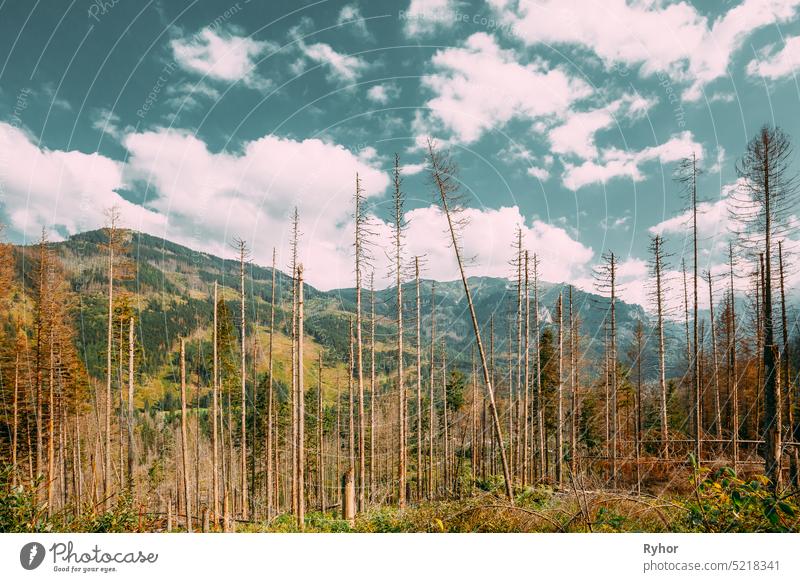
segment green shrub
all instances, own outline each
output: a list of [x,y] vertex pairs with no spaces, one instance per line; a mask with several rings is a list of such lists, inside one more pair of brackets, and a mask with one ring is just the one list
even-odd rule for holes
[[696,471],[695,478],[698,484],[695,499],[689,498],[685,503],[687,511],[687,526],[691,531],[712,532],[787,532],[799,530],[800,508],[794,500],[776,495],[769,479],[760,475],[746,482],[740,478],[728,467],[711,471],[704,469]]

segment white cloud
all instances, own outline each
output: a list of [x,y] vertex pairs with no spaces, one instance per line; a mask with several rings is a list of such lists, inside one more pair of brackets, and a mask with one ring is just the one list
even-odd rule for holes
[[583,159],[591,159],[596,158],[598,154],[595,142],[595,135],[598,131],[609,128],[617,122],[618,118],[623,117],[627,119],[638,119],[648,111],[655,104],[655,100],[645,98],[637,94],[632,94],[620,98],[601,108],[582,112],[574,112],[570,113],[565,123],[556,127],[550,131],[549,136],[553,152],[565,155],[575,155]]
[[632,151],[610,148],[600,152],[599,161],[587,161],[579,165],[564,163],[563,185],[571,190],[577,190],[584,186],[596,183],[605,183],[615,178],[626,177],[636,181],[641,181],[643,177],[640,166],[648,162],[657,161],[663,164],[674,162],[695,152],[699,159],[703,158],[703,146],[695,142],[691,132],[687,131],[673,137],[663,144],[651,146],[639,151]]
[[436,52],[431,62],[437,72],[423,77],[422,83],[435,94],[426,104],[432,117],[453,134],[455,139],[463,143],[473,143],[487,131],[501,127],[513,119],[535,120],[539,118],[564,115],[573,103],[591,94],[591,88],[581,80],[572,78],[559,68],[549,69],[542,63],[520,64],[514,51],[501,49],[493,36],[485,33],[475,33],[468,38],[462,47],[442,49]]
[[530,166],[527,170],[527,174],[543,182],[549,180],[550,174],[547,169],[534,166]]
[[295,206],[299,209],[303,234],[301,258],[305,264],[309,282],[325,289],[352,285],[350,218],[356,171],[360,175],[366,195],[371,197],[382,193],[389,184],[388,175],[368,162],[369,154],[358,156],[341,146],[316,139],[296,140],[268,136],[246,143],[240,152],[212,152],[202,140],[186,132],[162,129],[157,131],[128,135],[123,143],[130,153],[127,170],[128,179],[148,187],[148,206],[169,218],[169,227],[158,234],[191,247],[226,256],[230,254],[229,242],[233,236],[241,236],[251,245],[256,263],[268,264],[273,246],[278,248],[282,268],[288,260],[289,216]]
[[396,99],[400,93],[400,88],[391,83],[387,83],[383,84],[375,85],[368,90],[366,95],[369,100],[381,105],[385,105],[391,100]]
[[355,4],[349,4],[342,7],[337,18],[337,25],[352,29],[359,36],[366,39],[371,39],[372,35],[367,28],[365,19],[362,15],[359,7]]
[[[589,271],[589,265],[594,255],[592,249],[575,240],[562,228],[537,220],[525,221],[517,206],[494,209],[465,209],[463,217],[469,221],[468,227],[463,229],[461,242],[464,256],[475,258],[474,262],[467,268],[469,276],[509,277],[512,269],[509,265],[513,252],[512,243],[518,225],[522,227],[526,247],[540,259],[539,274],[542,280],[553,282],[571,282],[586,276]],[[431,206],[406,212],[406,217],[409,223],[407,238],[407,256],[425,255],[426,271],[438,280],[452,280],[460,277],[449,239],[446,220],[438,207]],[[388,234],[381,239],[391,240]]]
[[24,236],[26,240],[36,240],[44,226],[52,240],[98,227],[105,223],[104,209],[116,205],[121,209],[126,226],[151,231],[162,227],[166,222],[163,216],[125,200],[117,191],[126,187],[121,163],[96,153],[88,154],[74,150],[68,151],[42,149],[20,130],[5,123],[0,123],[0,149],[3,153],[0,163],[1,184],[5,211],[10,222],[10,229]]
[[455,0],[411,0],[406,11],[400,11],[399,18],[405,22],[404,30],[407,36],[414,37],[430,35],[441,29],[448,30],[455,25],[457,11],[461,3]]
[[689,84],[682,97],[690,101],[699,99],[705,85],[726,75],[732,57],[752,32],[767,25],[789,21],[794,18],[799,0],[745,0],[715,20],[710,19],[686,2],[609,0],[602,2],[587,2],[583,0],[490,0],[501,21],[512,29],[514,34],[528,45],[551,44],[570,44],[585,47],[593,51],[608,64],[641,65],[641,75],[651,75],[658,72],[668,74],[673,80]]
[[764,78],[774,80],[793,75],[796,70],[800,67],[800,36],[786,38],[783,48],[778,51],[773,53],[775,45],[768,46],[761,59],[755,59],[750,62],[747,67],[747,73],[751,76]]
[[121,139],[123,131],[120,127],[120,117],[114,112],[104,108],[100,108],[92,111],[91,116],[92,127],[118,141]]
[[358,79],[368,67],[368,63],[361,57],[339,53],[326,43],[316,43],[309,45],[300,42],[300,47],[306,57],[315,62],[325,66],[329,69],[329,73],[327,77],[330,82],[350,84],[358,80]]
[[258,58],[266,52],[276,48],[273,43],[255,40],[249,37],[237,34],[238,30],[231,28],[218,28],[206,27],[191,37],[174,39],[170,43],[174,58],[183,69],[221,81],[232,82],[241,81],[249,87],[266,87],[270,82],[258,77],[255,69]]

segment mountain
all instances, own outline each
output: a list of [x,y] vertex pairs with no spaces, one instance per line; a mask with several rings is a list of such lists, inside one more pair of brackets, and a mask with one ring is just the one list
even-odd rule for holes
[[[234,325],[238,325],[239,264],[143,233],[128,231],[130,260],[136,268],[133,277],[117,279],[118,287],[137,299],[138,323],[142,346],[140,372],[150,378],[150,391],[144,394],[154,402],[164,398],[176,382],[177,342],[181,335],[198,343],[186,356],[197,360],[196,369],[200,377],[209,377],[207,365],[211,333],[213,281],[219,281],[220,296],[228,305]],[[76,295],[77,340],[91,377],[104,378],[107,310],[107,260],[103,246],[106,236],[102,230],[85,232],[50,245],[63,262],[66,276]],[[356,293],[354,288],[324,291],[305,285],[305,328],[310,340],[308,354],[314,358],[324,346],[327,362],[337,365],[345,378],[348,353],[348,320],[355,314]],[[461,281],[436,282],[424,279],[421,283],[423,344],[428,345],[431,320],[431,290],[435,286],[437,339],[447,336],[448,365],[469,369],[473,334]],[[515,283],[500,278],[473,277],[469,280],[485,347],[489,348],[490,322],[494,319],[494,346],[498,366],[516,350],[516,331],[511,327],[517,308]],[[573,288],[573,306],[581,322],[582,346],[590,361],[601,362],[609,299]],[[249,320],[256,323],[259,348],[258,370],[264,369],[272,283],[272,269],[248,263],[245,276]],[[379,373],[393,368],[395,287],[375,292],[376,334]],[[284,360],[288,359],[291,304],[291,279],[279,270],[276,275],[278,361],[275,378],[286,381]],[[619,358],[624,362],[638,320],[648,325],[648,316],[640,306],[616,302]],[[541,327],[551,327],[559,290],[564,292],[565,322],[568,306],[568,286],[542,282],[539,291]],[[414,281],[403,284],[408,350],[412,350],[416,334]],[[674,349],[668,350],[669,374],[679,374],[683,359],[681,327],[672,323],[666,332]],[[37,247],[16,247],[18,275],[31,285]],[[655,376],[655,335],[646,343],[645,368],[649,377]],[[370,311],[370,293],[364,290],[365,322]],[[306,368],[313,368],[315,360],[310,360]]]

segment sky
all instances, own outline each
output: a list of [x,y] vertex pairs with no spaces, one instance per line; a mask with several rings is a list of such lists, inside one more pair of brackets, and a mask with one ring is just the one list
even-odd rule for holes
[[45,230],[52,241],[105,225],[107,208],[118,206],[123,225],[210,253],[233,258],[232,240],[246,239],[256,263],[268,266],[275,246],[281,269],[289,264],[290,215],[296,206],[300,217],[300,255],[308,282],[323,290],[354,286],[352,198],[358,173],[372,220],[372,267],[378,287],[390,284],[391,174],[395,154],[400,156],[407,223],[404,254],[423,256],[425,278],[456,279],[458,271],[426,169],[425,145],[429,137],[456,162],[469,225],[462,234],[469,275],[512,276],[511,257],[516,228],[522,228],[526,247],[540,259],[540,279],[594,290],[593,274],[605,251],[617,253],[622,298],[646,305],[648,241],[655,232],[667,238],[673,276],[688,250],[686,203],[673,177],[677,161],[694,153],[701,167],[700,268],[719,274],[725,269],[731,196],[737,187],[736,161],[762,124],[777,124],[796,140],[800,135],[800,0],[699,1],[547,0],[248,1],[0,0],[0,215],[6,240],[31,244]]

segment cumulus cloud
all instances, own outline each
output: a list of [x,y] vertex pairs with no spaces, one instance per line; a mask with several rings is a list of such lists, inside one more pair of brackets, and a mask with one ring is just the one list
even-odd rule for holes
[[[571,237],[569,233],[561,227],[538,220],[525,220],[517,206],[494,209],[466,208],[462,217],[468,221],[468,227],[463,229],[461,242],[464,256],[475,258],[467,268],[469,276],[508,277],[513,269],[508,265],[513,255],[512,243],[518,226],[522,228],[525,244],[531,253],[536,253],[540,261],[539,274],[543,280],[555,282],[571,282],[586,276],[590,269],[590,264],[594,256],[593,250]],[[409,224],[407,236],[407,252],[409,256],[425,255],[426,270],[439,280],[452,280],[460,277],[452,249],[449,245],[449,232],[445,217],[437,205],[411,210],[405,214]],[[387,232],[378,239],[391,240],[386,226]]]
[[687,2],[664,2],[616,0],[601,2],[586,2],[582,0],[489,0],[499,18],[517,37],[528,45],[553,44],[576,45],[590,49],[609,65],[617,63],[640,66],[641,75],[666,74],[676,81],[688,84],[682,96],[688,100],[697,100],[708,83],[725,76],[732,57],[754,31],[772,24],[786,22],[794,18],[800,0],[745,0],[715,19],[705,16]]
[[341,9],[337,18],[337,25],[342,26],[349,27],[359,36],[366,39],[372,39],[372,36],[367,27],[366,22],[359,8],[356,4],[347,4]]
[[38,238],[43,227],[47,230],[51,239],[57,240],[69,235],[100,227],[105,224],[104,209],[115,205],[120,208],[127,226],[152,231],[163,227],[166,221],[164,216],[124,199],[118,191],[126,187],[121,163],[96,153],[88,154],[78,151],[49,150],[41,148],[19,129],[0,122],[0,151],[4,152],[0,165],[5,212],[10,222],[10,229],[29,240]]
[[755,59],[750,62],[747,67],[747,73],[751,76],[775,80],[792,75],[800,66],[800,36],[786,38],[783,48],[778,51],[774,51],[775,45],[771,45],[766,48],[761,59]]
[[597,157],[598,153],[595,141],[595,136],[599,131],[612,127],[620,116],[624,116],[627,120],[640,118],[655,104],[655,100],[645,98],[637,94],[632,94],[621,97],[600,108],[581,112],[571,112],[564,123],[551,130],[549,136],[553,152],[564,155],[574,155],[584,159],[591,159]]
[[328,69],[327,79],[333,83],[343,83],[348,84],[356,82],[369,67],[365,60],[358,56],[339,53],[328,44],[324,43],[316,43],[309,45],[300,42],[300,47],[303,53],[308,59],[321,65]]
[[369,100],[380,105],[385,105],[391,100],[396,99],[400,93],[400,89],[395,84],[389,83],[383,83],[385,84],[374,85],[368,90],[366,95]]
[[242,81],[246,86],[263,87],[269,84],[267,80],[260,78],[255,71],[258,58],[270,50],[275,50],[276,46],[272,43],[257,40],[238,34],[237,28],[217,28],[208,26],[190,37],[174,38],[170,43],[175,61],[185,70],[214,79],[227,82]]
[[383,192],[389,184],[387,173],[374,166],[368,152],[360,156],[341,146],[316,139],[296,140],[267,136],[247,143],[237,152],[213,152],[201,139],[187,132],[162,129],[128,135],[123,142],[129,153],[126,177],[148,191],[148,207],[169,218],[169,227],[162,235],[192,247],[228,256],[230,237],[239,236],[248,241],[254,251],[254,258],[264,264],[270,260],[272,247],[277,247],[285,259],[288,237],[288,217],[296,205],[299,211],[304,232],[301,257],[306,264],[309,281],[327,288],[347,285],[352,270],[348,258],[351,251],[349,224],[356,173],[360,176],[366,196],[373,197]]
[[571,190],[577,190],[588,185],[598,183],[605,183],[616,178],[626,177],[638,182],[644,179],[641,169],[642,165],[650,162],[657,161],[663,164],[677,161],[693,152],[701,159],[703,158],[703,146],[695,141],[691,132],[686,131],[659,145],[653,146],[637,151],[631,151],[614,148],[610,148],[601,152],[598,160],[586,161],[578,165],[566,163],[563,178],[563,185]]
[[432,91],[434,95],[427,103],[432,118],[453,134],[454,138],[463,143],[475,143],[485,132],[501,127],[513,119],[535,120],[547,116],[563,116],[573,103],[590,95],[593,91],[583,80],[573,78],[559,68],[548,68],[544,63],[538,62],[523,65],[514,51],[501,49],[492,35],[482,32],[471,35],[462,46],[438,50],[431,60],[435,72],[422,78],[422,85]]
[[405,21],[404,30],[406,35],[412,37],[428,36],[438,31],[451,29],[455,25],[457,11],[461,3],[456,0],[411,0],[406,10],[400,12],[400,18]]

